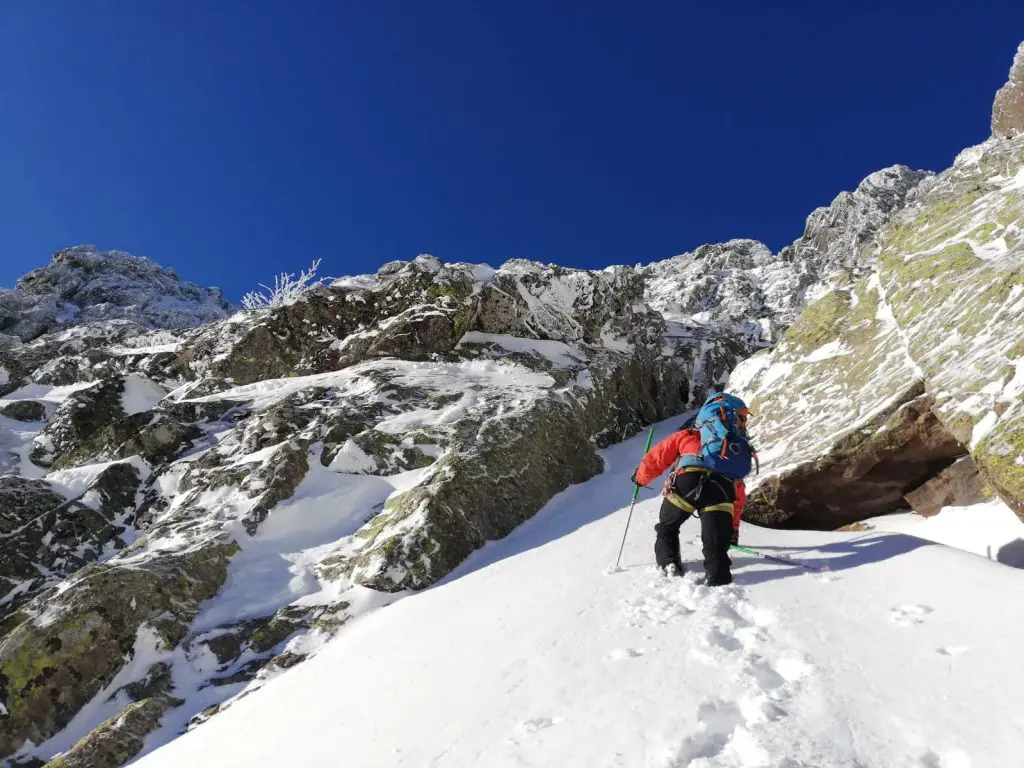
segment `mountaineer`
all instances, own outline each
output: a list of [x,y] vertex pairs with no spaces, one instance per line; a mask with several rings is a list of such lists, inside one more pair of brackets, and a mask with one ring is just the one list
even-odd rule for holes
[[669,575],[682,575],[685,571],[680,554],[679,532],[682,524],[693,515],[700,519],[706,582],[709,586],[721,586],[732,582],[728,552],[730,545],[737,544],[740,519],[745,500],[744,480],[758,460],[745,429],[749,411],[741,398],[725,393],[715,393],[708,397],[694,419],[651,449],[632,476],[633,482],[645,487],[669,468],[673,468],[665,483],[662,504],[656,529],[655,553],[657,565]]

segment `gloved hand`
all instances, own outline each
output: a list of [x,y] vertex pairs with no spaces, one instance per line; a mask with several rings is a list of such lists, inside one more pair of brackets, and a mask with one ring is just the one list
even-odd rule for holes
[[730,545],[737,546],[739,542],[738,530],[734,530],[731,535],[730,541]]
[[639,485],[637,478],[638,469],[634,470],[631,476],[631,482],[635,485]]

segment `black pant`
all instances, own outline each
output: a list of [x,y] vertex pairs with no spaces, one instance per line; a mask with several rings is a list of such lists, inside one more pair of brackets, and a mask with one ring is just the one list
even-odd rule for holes
[[[732,531],[732,513],[724,511],[699,512],[704,507],[735,501],[735,488],[733,482],[721,476],[695,472],[681,472],[676,477],[674,487],[676,493],[697,509],[701,527],[705,571],[708,585],[715,586],[731,583],[731,561],[728,555]],[[680,553],[679,532],[681,525],[692,515],[665,499],[662,505],[656,530],[655,554],[657,563],[661,568],[670,565],[682,566]]]

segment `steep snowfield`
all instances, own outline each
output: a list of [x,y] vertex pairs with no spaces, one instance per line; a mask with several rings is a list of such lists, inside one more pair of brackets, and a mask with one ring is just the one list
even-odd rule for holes
[[[1019,719],[1024,670],[1013,640],[1023,633],[1024,573],[966,552],[896,533],[816,533],[743,527],[743,544],[829,566],[829,573],[810,573],[745,557],[734,557],[736,585],[718,590],[657,576],[651,562],[652,530],[659,500],[649,491],[636,508],[621,571],[611,572],[626,516],[629,474],[642,451],[643,435],[603,452],[608,471],[557,496],[544,510],[505,539],[476,553],[440,584],[355,621],[308,662],[278,677],[199,728],[141,759],[142,768],[196,766],[654,766],[663,768],[889,766],[952,768],[1018,765],[1024,758],[1024,730]],[[700,560],[694,522],[684,527],[684,558]],[[657,436],[668,434],[675,422],[661,425]]]

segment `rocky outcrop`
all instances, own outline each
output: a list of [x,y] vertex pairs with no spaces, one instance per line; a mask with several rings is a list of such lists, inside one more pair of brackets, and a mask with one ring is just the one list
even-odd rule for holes
[[19,606],[108,552],[122,549],[131,538],[136,495],[144,476],[139,468],[129,463],[114,463],[102,469],[81,493],[70,499],[58,493],[47,482],[10,476],[0,478],[0,622],[4,622]]
[[912,170],[900,164],[873,173],[863,180],[853,192],[842,191],[829,206],[816,209],[808,216],[803,236],[779,253],[779,260],[803,266],[810,279],[805,285],[824,280],[842,271],[857,277],[869,270],[879,251],[878,234],[891,217],[903,208],[921,183],[931,177],[931,173]]
[[923,516],[932,516],[939,513],[944,506],[966,506],[978,503],[986,499],[989,495],[986,491],[984,481],[975,462],[969,456],[965,456],[913,491],[905,495],[906,501],[914,512]]
[[805,266],[781,261],[761,242],[750,240],[735,240],[724,243],[707,245],[664,261],[653,263],[645,268],[646,285],[645,300],[663,315],[669,326],[669,336],[683,336],[685,346],[692,336],[743,343],[749,354],[773,342],[788,323],[787,314],[800,306],[802,288],[811,282]]
[[228,558],[238,550],[234,543],[222,544],[176,555],[161,555],[135,561],[130,568],[95,564],[78,572],[59,600],[42,596],[21,609],[24,619],[0,641],[0,698],[8,711],[0,737],[0,754],[11,755],[27,739],[40,744],[68,724],[81,707],[106,688],[129,660],[145,646],[158,650],[173,648],[184,639],[201,603],[215,595],[227,576]]
[[0,414],[6,417],[17,421],[28,422],[40,421],[45,417],[46,409],[42,403],[31,400],[22,400],[13,402],[0,406]]
[[289,375],[327,372],[368,359],[387,357],[424,360],[451,352],[465,331],[477,305],[472,270],[466,265],[444,266],[435,257],[421,256],[416,261],[386,264],[377,275],[358,281],[340,281],[329,287],[320,286],[308,292],[300,301],[239,316],[227,323],[200,331],[187,340],[179,358],[180,369],[189,375],[224,377],[241,384]]
[[1020,341],[1020,319],[1024,314],[1024,212],[1018,179],[1024,178],[1024,136],[1011,141],[990,143],[963,153],[951,169],[930,182],[926,193],[894,222],[883,245],[880,275],[909,354],[920,368],[936,398],[936,414],[959,440],[970,443],[971,451],[986,480],[1020,515],[1024,516],[1024,374]]
[[1018,49],[1011,68],[1008,81],[997,93],[994,101],[991,127],[993,136],[1000,138],[1011,138],[1024,133],[1024,42]]
[[11,334],[27,341],[68,324],[81,324],[121,319],[149,328],[187,328],[228,317],[235,310],[218,289],[206,288],[181,281],[175,273],[149,260],[118,251],[100,252],[91,246],[78,246],[55,253],[49,264],[26,275],[18,283],[15,291],[5,291],[0,297],[0,332]]
[[889,513],[903,506],[905,494],[950,465],[965,449],[942,425],[930,410],[931,397],[921,396],[902,405],[890,414],[884,413],[835,442],[829,452],[816,461],[805,463],[762,481],[752,495],[745,513],[746,518],[764,525],[817,529],[835,529],[857,521]]
[[72,393],[60,406],[47,426],[36,439],[31,456],[33,462],[40,466],[51,468],[69,467],[90,460],[123,457],[142,450],[117,453],[117,448],[127,442],[132,449],[151,447],[158,456],[182,444],[186,435],[163,434],[169,428],[150,425],[153,417],[146,401],[140,411],[131,400],[140,386],[145,387],[144,397],[154,401],[164,393],[158,386],[136,376],[111,378]]
[[[990,143],[963,153],[951,169],[921,184],[909,205],[878,233],[879,254],[869,275],[843,284],[834,280],[817,301],[808,306],[777,348],[741,364],[729,384],[747,395],[757,416],[751,427],[763,451],[765,473],[751,497],[749,518],[766,524],[829,527],[902,507],[901,498],[969,449],[988,484],[1012,507],[1024,516],[1024,370],[1021,366],[1020,319],[1024,314],[1022,206],[1018,180],[1024,173],[1024,138]],[[926,430],[910,443],[896,439],[887,415],[919,410],[926,401],[929,407],[913,422]],[[899,485],[888,484],[893,468],[907,460],[916,468],[899,468]]]
[[164,694],[133,702],[85,736],[67,752],[45,764],[44,768],[116,768],[128,762],[142,750],[146,736],[158,727],[165,712],[182,702]]

